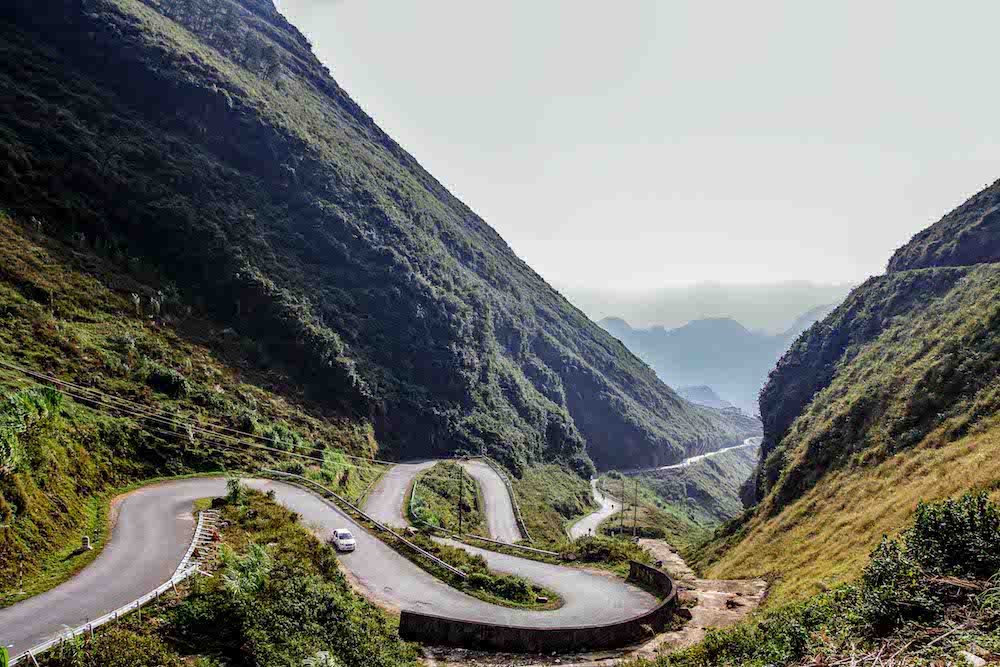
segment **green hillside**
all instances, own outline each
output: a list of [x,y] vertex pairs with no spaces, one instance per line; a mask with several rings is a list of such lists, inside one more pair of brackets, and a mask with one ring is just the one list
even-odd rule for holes
[[663,464],[739,441],[745,426],[709,409],[694,409],[658,380],[653,372],[548,286],[471,210],[452,196],[364,114],[315,58],[306,39],[266,1],[148,0],[13,1],[0,9],[0,83],[10,94],[10,112],[0,116],[0,206],[134,274],[141,273],[171,298],[253,342],[252,362],[260,369],[281,369],[314,400],[348,419],[371,425],[385,455],[415,456],[484,449],[516,471],[538,461],[556,461],[587,475],[595,462],[600,468]]
[[[833,314],[807,331],[778,364],[760,398],[765,437],[758,470],[747,496],[757,504],[741,521],[729,526],[704,562],[713,574],[781,573],[776,588],[778,594],[798,595],[857,574],[866,554],[885,533],[894,533],[907,521],[919,500],[946,497],[973,488],[996,491],[1000,486],[994,451],[1000,429],[1000,267],[990,249],[1000,236],[992,221],[998,189],[994,184],[897,251],[888,273],[859,286]],[[978,262],[967,266],[950,266],[956,261]]]

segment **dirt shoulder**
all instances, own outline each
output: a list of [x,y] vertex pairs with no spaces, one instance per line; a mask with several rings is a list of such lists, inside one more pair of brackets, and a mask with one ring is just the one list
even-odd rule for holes
[[695,603],[690,609],[692,618],[682,629],[660,635],[652,642],[643,647],[644,651],[652,650],[659,651],[687,647],[704,639],[707,629],[728,627],[742,621],[761,604],[766,594],[767,582],[761,579],[729,580],[699,579],[686,563],[681,555],[669,544],[661,540],[641,540],[640,544],[648,549],[671,575],[680,588],[682,600]]

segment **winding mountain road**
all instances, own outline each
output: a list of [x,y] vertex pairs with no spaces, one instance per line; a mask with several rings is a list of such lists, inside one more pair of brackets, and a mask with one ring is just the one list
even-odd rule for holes
[[569,530],[570,537],[575,540],[592,533],[596,533],[597,527],[606,519],[621,509],[621,504],[600,491],[597,484],[598,479],[591,479],[591,485],[594,498],[599,505],[599,509],[581,519],[571,526]]
[[[569,534],[572,539],[578,539],[592,532],[596,533],[598,527],[603,521],[621,510],[621,503],[601,492],[598,487],[596,478],[591,483],[593,496],[599,507],[596,511],[585,516],[570,527]],[[679,463],[670,465],[628,472],[629,475],[644,472],[652,472],[681,469],[729,451],[760,446],[763,439],[760,435],[743,440],[743,444],[687,458]]]
[[[472,553],[481,553],[496,571],[515,573],[555,591],[563,598],[564,606],[553,611],[533,611],[495,606],[465,594],[439,581],[361,527],[333,504],[301,488],[284,483],[257,479],[244,482],[260,491],[275,490],[277,501],[300,514],[303,522],[321,539],[327,539],[335,528],[349,527],[359,543],[356,551],[339,557],[352,582],[384,606],[449,616],[465,620],[538,627],[566,627],[622,621],[652,609],[657,602],[653,596],[616,578],[463,546]],[[194,530],[192,504],[195,499],[225,495],[224,479],[185,479],[157,484],[126,495],[118,505],[118,518],[109,544],[97,559],[73,579],[48,592],[0,610],[0,640],[15,656],[51,637],[134,600],[167,580],[183,557]],[[395,525],[406,524],[402,516],[409,480],[432,462],[394,467],[371,493],[366,508],[379,514],[376,518]],[[484,484],[484,496],[494,493]]]

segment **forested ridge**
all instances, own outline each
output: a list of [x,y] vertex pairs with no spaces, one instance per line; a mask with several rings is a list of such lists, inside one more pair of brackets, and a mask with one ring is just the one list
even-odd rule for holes
[[382,449],[404,456],[485,450],[516,471],[535,461],[557,461],[586,475],[594,462],[600,467],[656,465],[740,441],[747,425],[719,412],[690,405],[659,381],[653,372],[565,300],[523,263],[490,227],[430,176],[353,102],[313,55],[305,38],[266,1],[17,0],[0,9],[3,56],[0,77],[9,107],[0,120],[0,205],[122,266],[155,275],[183,303],[255,342],[255,362],[262,367],[281,367],[305,388],[308,397],[373,426]]

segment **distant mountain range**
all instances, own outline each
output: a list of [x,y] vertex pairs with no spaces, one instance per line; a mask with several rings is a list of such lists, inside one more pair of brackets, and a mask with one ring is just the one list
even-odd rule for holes
[[633,326],[644,328],[659,325],[669,328],[677,328],[690,321],[717,318],[733,318],[751,330],[777,335],[791,329],[795,320],[803,313],[822,304],[841,303],[855,286],[851,284],[819,284],[807,282],[785,282],[773,284],[751,284],[701,283],[635,291],[624,291],[611,288],[588,288],[577,286],[559,286],[561,293],[596,322],[609,317],[624,319]]
[[605,318],[599,322],[602,327],[620,340],[634,353],[653,367],[660,378],[671,386],[684,388],[679,391],[690,402],[720,408],[735,406],[752,415],[757,413],[757,396],[775,363],[801,333],[834,310],[836,303],[814,308],[798,317],[787,331],[776,335],[750,330],[732,318],[718,318],[695,320],[673,330],[660,326],[643,329],[632,327],[622,318]]

